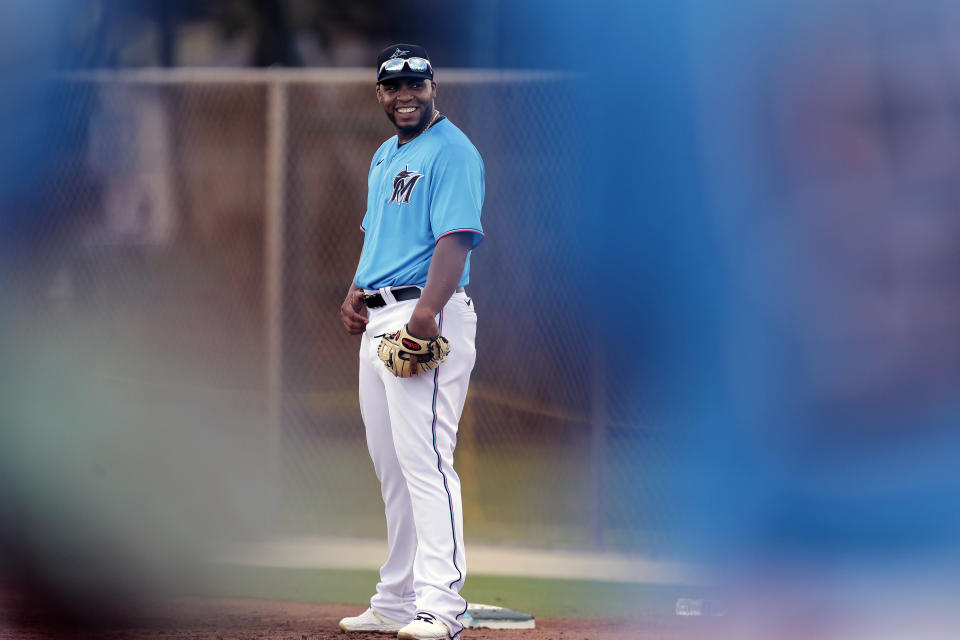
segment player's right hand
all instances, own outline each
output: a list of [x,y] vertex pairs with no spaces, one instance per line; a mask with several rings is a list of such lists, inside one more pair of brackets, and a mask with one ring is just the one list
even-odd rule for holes
[[369,320],[363,313],[365,309],[363,298],[363,291],[358,289],[350,292],[345,299],[341,307],[340,312],[341,319],[348,333],[354,335],[363,333]]

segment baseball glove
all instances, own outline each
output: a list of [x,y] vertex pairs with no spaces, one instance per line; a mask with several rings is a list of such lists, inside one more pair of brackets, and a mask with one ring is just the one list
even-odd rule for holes
[[442,336],[426,339],[412,336],[405,325],[397,332],[383,334],[378,351],[379,358],[394,375],[404,378],[412,376],[424,371],[432,370],[445,360],[450,351],[449,341]]

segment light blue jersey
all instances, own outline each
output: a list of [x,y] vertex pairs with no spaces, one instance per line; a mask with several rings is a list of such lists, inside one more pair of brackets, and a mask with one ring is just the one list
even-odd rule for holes
[[[474,248],[484,239],[480,219],[484,195],[484,168],[480,154],[462,131],[446,119],[442,119],[411,141],[398,148],[396,135],[381,145],[372,159],[368,179],[367,209],[361,225],[365,233],[362,254],[355,278],[356,286],[365,289],[410,285],[425,286],[429,267],[437,241],[443,236],[458,232],[470,232]],[[470,258],[468,254],[459,286],[469,283]]]

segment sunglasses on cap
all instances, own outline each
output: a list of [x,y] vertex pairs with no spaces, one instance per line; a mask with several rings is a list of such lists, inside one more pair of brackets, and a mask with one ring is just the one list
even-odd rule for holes
[[395,58],[389,59],[380,65],[377,77],[379,81],[385,73],[396,73],[402,71],[405,65],[411,72],[420,73],[429,73],[432,75],[433,70],[430,61],[424,58],[418,57],[412,57],[408,58]]

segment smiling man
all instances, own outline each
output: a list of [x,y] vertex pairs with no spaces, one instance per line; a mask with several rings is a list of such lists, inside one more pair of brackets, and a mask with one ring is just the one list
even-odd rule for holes
[[480,217],[484,196],[484,170],[481,157],[468,138],[436,109],[434,70],[424,47],[397,43],[381,52],[377,61],[377,98],[397,132],[374,153],[368,178],[367,210],[361,225],[365,235],[359,266],[339,313],[348,334],[362,334],[359,359],[359,395],[367,442],[385,504],[389,553],[369,608],[359,616],[344,618],[339,624],[344,631],[396,633],[398,638],[412,640],[457,638],[463,629],[459,621],[467,606],[459,593],[466,575],[460,481],[452,465],[458,427],[475,358],[476,313],[463,287],[469,283],[470,253],[483,239]]

